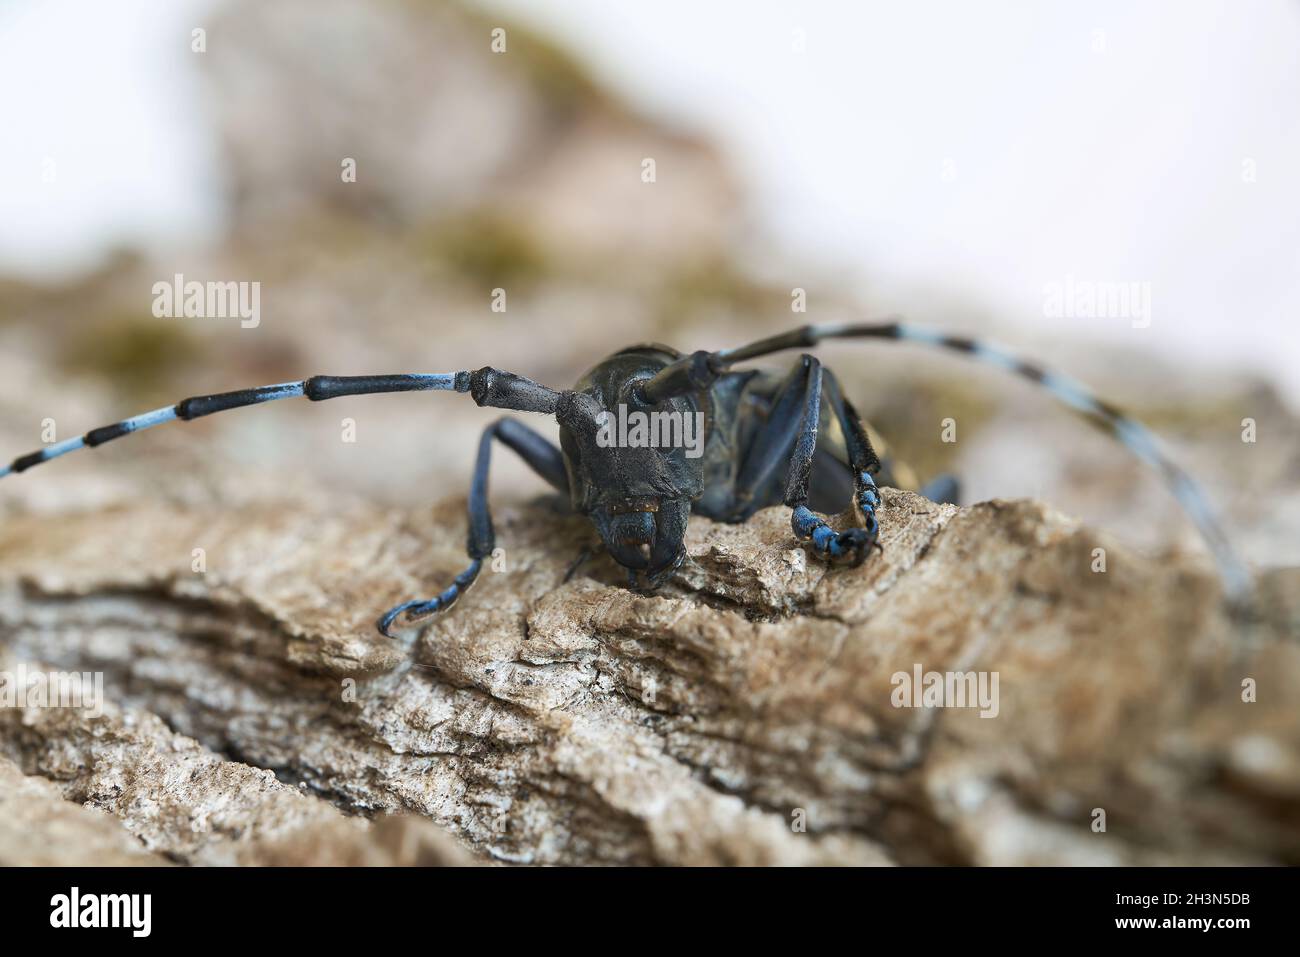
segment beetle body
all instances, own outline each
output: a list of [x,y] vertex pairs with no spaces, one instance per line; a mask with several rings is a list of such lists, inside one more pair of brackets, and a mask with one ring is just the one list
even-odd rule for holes
[[[662,442],[663,430],[651,429],[647,440],[629,442],[621,429],[617,441],[600,442],[588,428],[560,424],[560,440],[573,508],[591,519],[608,553],[629,572],[629,580],[636,588],[654,589],[683,562],[685,524],[691,512],[724,522],[741,522],[760,509],[783,502],[786,474],[776,468],[751,487],[741,482],[743,467],[774,423],[779,398],[793,380],[761,369],[723,373],[707,386],[656,404],[642,400],[637,387],[688,357],[667,345],[649,344],[626,348],[595,365],[575,384],[574,391],[590,397],[600,409],[598,423],[624,423],[629,416],[668,416],[702,423],[701,454],[692,457],[684,442]],[[854,483],[842,428],[825,405],[818,408],[817,440],[810,483],[809,506],[816,511],[840,511],[851,498]]]

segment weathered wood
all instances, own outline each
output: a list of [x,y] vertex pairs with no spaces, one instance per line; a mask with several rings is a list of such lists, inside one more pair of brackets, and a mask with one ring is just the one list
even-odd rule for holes
[[[669,590],[650,598],[621,589],[616,568],[598,556],[565,584],[561,580],[591,531],[548,501],[497,510],[502,559],[452,612],[401,643],[378,637],[372,621],[398,600],[434,593],[463,566],[463,502],[413,514],[344,501],[281,501],[230,509],[121,508],[40,522],[20,515],[0,530],[0,641],[6,661],[105,673],[105,715],[45,709],[0,709],[0,755],[58,786],[65,798],[113,814],[144,849],[187,863],[384,859],[379,834],[343,817],[410,812],[427,860],[457,863],[460,845],[481,861],[544,863],[1203,863],[1300,861],[1300,655],[1294,613],[1276,605],[1270,623],[1236,628],[1217,611],[1214,578],[1191,560],[1146,561],[1037,504],[996,502],[960,509],[885,490],[882,551],[861,568],[828,570],[794,550],[785,509],[768,509],[742,527],[692,521],[688,561]],[[982,718],[976,708],[895,708],[895,674],[924,670],[998,673],[997,716]],[[1093,572],[1093,548],[1107,548],[1107,571]],[[1258,701],[1242,702],[1245,678],[1258,682]],[[1095,809],[1105,810],[1106,832],[1094,832]],[[193,571],[195,549],[203,549],[207,571]]]

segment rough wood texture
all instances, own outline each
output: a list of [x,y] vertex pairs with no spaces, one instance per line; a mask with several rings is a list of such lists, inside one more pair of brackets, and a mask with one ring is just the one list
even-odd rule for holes
[[[503,559],[451,613],[398,643],[373,633],[376,614],[402,599],[434,593],[463,566],[463,501],[412,513],[317,497],[224,509],[123,508],[41,521],[19,515],[0,531],[0,649],[8,662],[104,672],[108,707],[100,718],[70,711],[0,708],[0,750],[27,774],[52,780],[65,798],[114,815],[139,846],[114,845],[118,860],[153,852],[184,863],[372,861],[570,863],[1300,863],[1300,664],[1293,577],[1277,572],[1266,622],[1238,628],[1219,615],[1212,578],[1192,562],[1142,560],[1035,503],[991,503],[960,509],[885,490],[883,551],[862,568],[828,570],[793,549],[785,509],[769,509],[742,527],[692,522],[688,562],[667,592],[648,598],[618,588],[617,570],[600,556],[562,583],[590,530],[546,501],[498,509]],[[999,714],[982,719],[975,709],[896,709],[891,675],[925,669],[998,672]],[[91,820],[47,799],[51,788],[0,768],[0,790],[37,789],[54,835],[65,818],[90,830]],[[1258,681],[1258,702],[1242,702],[1242,679]],[[1090,570],[1097,546],[1107,547],[1107,572]],[[205,549],[206,572],[192,571],[194,548]],[[1106,832],[1093,832],[1094,808],[1106,810]],[[5,845],[8,860],[37,853]]]

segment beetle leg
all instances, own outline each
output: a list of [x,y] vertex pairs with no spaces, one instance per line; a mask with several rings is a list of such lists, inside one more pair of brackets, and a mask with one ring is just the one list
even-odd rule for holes
[[467,547],[470,563],[448,589],[432,599],[408,601],[388,611],[376,624],[380,633],[393,638],[391,631],[395,623],[404,616],[406,621],[446,610],[477,580],[483,560],[491,556],[495,546],[495,535],[487,496],[492,442],[496,438],[515,451],[529,466],[558,490],[567,493],[568,485],[560,450],[542,436],[515,420],[502,418],[485,429],[480,441],[469,499],[469,531]]
[[[816,447],[823,382],[823,368],[813,356],[804,355],[803,360],[808,371],[808,380],[804,395],[803,413],[790,461],[784,503],[792,509],[791,524],[797,538],[811,544],[820,555],[832,561],[860,564],[876,541],[879,529],[875,516],[880,497],[866,466],[855,469],[855,499],[862,512],[866,527],[849,529],[838,533],[807,506],[813,456]],[[864,456],[870,449],[869,443],[858,445],[858,437],[845,434],[853,463],[865,462]],[[870,460],[878,467],[873,453]],[[862,432],[860,422],[856,430]]]
[[776,482],[782,465],[788,463],[802,424],[802,410],[807,401],[811,375],[811,357],[805,357],[778,389],[764,424],[745,453],[734,484],[730,512],[727,517],[729,521],[743,521],[759,508],[771,503],[771,487]]

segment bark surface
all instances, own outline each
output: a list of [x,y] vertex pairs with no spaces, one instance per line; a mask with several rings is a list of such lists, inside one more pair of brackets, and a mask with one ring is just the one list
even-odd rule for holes
[[[1048,864],[1300,862],[1300,669],[1294,572],[1274,572],[1261,585],[1260,619],[1243,626],[1222,615],[1213,576],[1197,560],[1141,558],[1039,504],[995,502],[960,509],[885,489],[881,551],[859,569],[827,569],[793,546],[786,509],[767,509],[742,527],[692,520],[686,564],[666,591],[648,598],[622,589],[617,567],[599,555],[564,582],[591,529],[547,500],[497,510],[501,554],[453,611],[395,642],[374,633],[374,618],[397,601],[437,593],[464,566],[464,501],[451,498],[432,510],[385,509],[322,495],[220,508],[122,507],[45,519],[16,515],[0,531],[0,667],[103,672],[104,710],[0,707],[0,857],[6,863],[59,861],[223,863]],[[897,708],[916,670],[997,675],[997,707]]]

